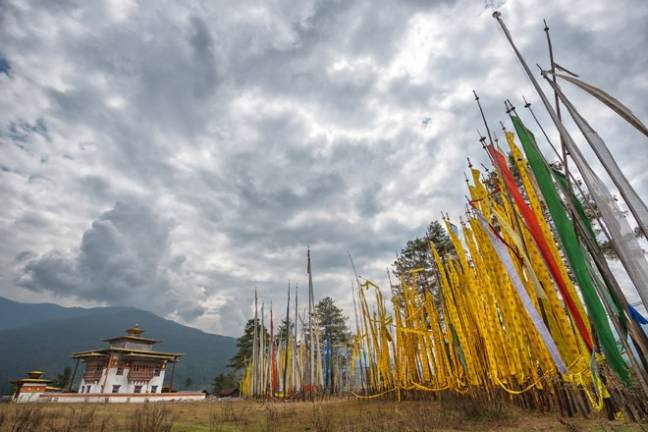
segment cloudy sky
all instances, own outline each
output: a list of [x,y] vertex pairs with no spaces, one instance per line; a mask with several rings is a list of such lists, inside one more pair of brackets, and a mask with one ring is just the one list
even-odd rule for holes
[[[406,240],[422,234],[442,210],[457,218],[463,209],[465,158],[484,160],[475,129],[481,126],[471,90],[478,90],[492,124],[505,119],[503,100],[508,97],[519,106],[521,97],[538,100],[482,0],[194,1],[4,0],[0,6],[0,295],[21,301],[50,301],[65,305],[134,305],[212,332],[238,336],[248,315],[255,286],[266,301],[283,302],[288,281],[299,284],[304,299],[306,247],[311,245],[316,296],[331,295],[350,312],[348,252],[352,253],[361,274],[385,285],[386,269]],[[648,118],[648,3],[644,0],[509,0],[496,2],[530,65],[547,63],[542,17],[549,20],[558,62],[623,100],[645,122]],[[578,89],[563,87],[611,147],[632,184],[648,200],[648,147],[645,139]]]

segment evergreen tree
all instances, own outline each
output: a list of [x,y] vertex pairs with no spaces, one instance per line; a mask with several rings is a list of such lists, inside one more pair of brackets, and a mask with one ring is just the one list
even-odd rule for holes
[[434,220],[430,224],[427,229],[425,236],[408,241],[405,247],[401,251],[392,265],[393,269],[392,271],[397,283],[392,288],[393,295],[399,295],[401,291],[400,280],[401,277],[410,278],[410,271],[414,269],[423,269],[423,271],[418,273],[415,281],[409,280],[410,283],[414,283],[419,291],[422,292],[426,289],[431,289],[434,294],[438,291],[438,287],[436,271],[432,256],[429,249],[430,240],[442,257],[448,254],[452,256],[455,255],[454,247],[442,224],[438,221]]
[[[227,367],[235,371],[238,371],[245,368],[252,357],[254,335],[255,321],[254,319],[249,319],[246,324],[244,333],[237,341],[237,352],[229,361]],[[267,325],[264,330],[265,340],[269,340],[269,335]],[[256,320],[257,331],[260,335],[260,319]]]
[[327,296],[321,299],[315,307],[314,316],[321,338],[320,342],[324,346],[328,337],[331,341],[332,346],[347,344],[350,339],[350,335],[349,330],[346,324],[347,319],[340,308],[336,306],[332,298]]
[[289,330],[292,339],[292,335],[294,331],[294,324],[291,320],[290,325],[289,327],[288,327],[286,319],[284,318],[281,322],[278,329],[277,329],[275,338],[282,341],[282,343],[285,343],[287,337],[287,333]]
[[57,375],[57,376],[53,384],[56,387],[62,388],[66,388],[71,378],[71,369],[68,365],[64,369],[63,373]]
[[226,373],[222,373],[216,376],[212,382],[212,386],[213,394],[217,395],[221,391],[225,389],[234,388],[238,388],[238,381],[236,375],[233,371]]

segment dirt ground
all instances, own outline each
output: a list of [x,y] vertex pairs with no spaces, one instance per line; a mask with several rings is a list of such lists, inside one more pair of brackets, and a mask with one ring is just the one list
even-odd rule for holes
[[48,404],[9,404],[0,406],[0,431],[23,432],[115,432],[119,431],[140,432],[185,432],[194,431],[217,432],[278,432],[301,431],[325,432],[334,431],[363,432],[430,431],[599,431],[648,431],[648,424],[626,423],[623,418],[609,423],[602,413],[587,419],[580,417],[567,419],[559,417],[557,413],[543,413],[528,411],[506,404],[481,403],[477,401],[408,401],[402,402],[370,400],[338,399],[321,402],[263,402],[228,400],[182,403],[160,403],[141,405],[94,404],[86,405]]

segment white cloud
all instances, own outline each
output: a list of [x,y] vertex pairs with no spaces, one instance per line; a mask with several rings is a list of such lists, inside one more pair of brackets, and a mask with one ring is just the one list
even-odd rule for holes
[[[21,300],[54,300],[67,304],[131,304],[191,323],[209,331],[237,335],[249,310],[253,287],[259,286],[266,299],[282,303],[288,279],[305,287],[305,247],[312,246],[316,289],[319,295],[331,295],[350,312],[348,250],[352,252],[362,274],[385,284],[385,269],[409,237],[422,234],[426,224],[443,210],[457,218],[463,211],[465,157],[485,162],[474,128],[482,128],[470,90],[478,89],[491,123],[505,119],[502,100],[537,99],[487,10],[476,1],[280,1],[265,5],[254,2],[154,2],[146,5],[130,1],[85,2],[9,1],[0,10],[1,56],[12,68],[0,77],[0,197],[0,293]],[[639,55],[648,43],[648,5],[641,0],[568,2],[527,0],[506,2],[501,11],[530,63],[547,63],[541,17],[549,20],[559,62],[628,103],[640,118],[648,118],[645,94],[648,57]],[[611,147],[635,187],[648,200],[648,155],[644,140],[577,90],[567,90]]]

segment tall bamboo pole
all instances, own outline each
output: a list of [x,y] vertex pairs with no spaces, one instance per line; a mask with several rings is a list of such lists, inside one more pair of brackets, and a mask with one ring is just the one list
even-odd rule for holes
[[297,356],[298,334],[298,287],[296,284],[295,289],[295,294],[294,317],[294,334],[292,352],[292,376],[293,374],[292,384],[293,392],[297,391],[297,381],[298,377],[297,368]]
[[258,384],[258,370],[257,372],[258,364],[258,311],[257,309],[258,305],[257,290],[255,287],[254,302],[254,319],[253,323],[254,327],[253,332],[253,339],[252,362],[252,376],[251,391],[252,395],[256,395],[257,388]]
[[[554,57],[553,48],[549,32],[549,28],[545,19],[544,21],[544,29],[546,36],[547,42],[552,75],[554,83],[556,83],[555,68],[555,64]],[[564,140],[561,135],[560,139],[561,143],[563,165],[566,177],[569,178],[569,173],[567,156],[569,155],[565,145]],[[555,106],[556,114],[559,120],[560,118],[561,120],[560,102],[557,92],[554,92]]]
[[260,361],[259,367],[260,377],[260,385],[257,390],[261,396],[265,395],[266,382],[265,365],[265,326],[264,319],[265,321],[264,308],[264,302],[262,302],[261,309],[261,315],[260,338],[260,353],[259,357]]
[[287,378],[288,364],[290,333],[290,281],[288,287],[287,301],[286,312],[286,331],[285,338],[286,344],[284,356],[284,362],[283,381],[282,390],[285,398],[287,394]]
[[[364,390],[367,390],[369,386],[365,387],[365,382],[368,382],[368,377],[366,376],[366,372],[365,368],[368,367],[365,349],[361,349],[362,353],[362,357],[360,361],[361,384]],[[348,250],[347,252],[349,259],[354,275],[358,291],[362,290],[361,289],[360,279],[354,262],[352,256]],[[356,320],[356,334],[360,335],[362,330],[361,329],[356,302],[356,296],[354,290],[352,289],[353,302],[354,306],[354,312]],[[390,282],[390,290],[391,288],[391,280]]]
[[316,377],[315,376],[316,371],[315,360],[315,346],[313,322],[313,315],[314,297],[312,276],[311,263],[310,249],[307,249],[307,267],[309,290],[308,312],[309,314],[308,318],[309,328],[309,339],[310,344],[309,348],[310,362],[309,366],[311,391],[311,393],[315,384]]

